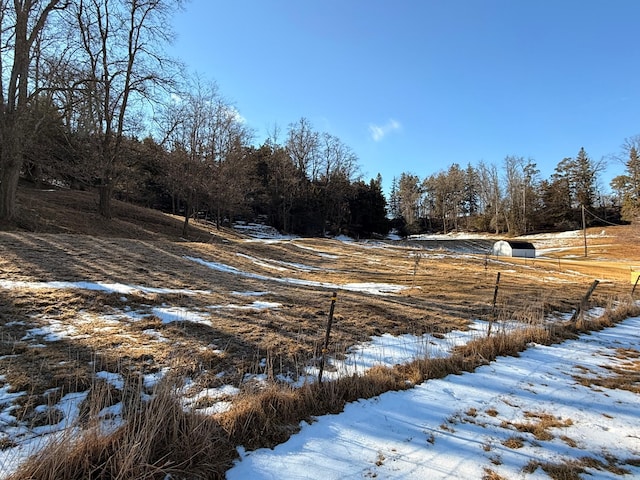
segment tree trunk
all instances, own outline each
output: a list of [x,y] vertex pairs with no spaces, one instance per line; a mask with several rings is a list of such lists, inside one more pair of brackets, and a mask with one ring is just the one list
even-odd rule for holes
[[190,213],[190,207],[188,203],[185,203],[184,212],[184,219],[182,231],[182,237],[186,239],[188,238],[188,229]]
[[19,162],[11,161],[9,163],[2,166],[2,170],[0,176],[0,220],[10,221],[14,219],[16,212],[16,195],[20,170]]
[[21,128],[17,121],[17,116],[13,114],[12,118],[5,118],[1,126],[3,130],[0,137],[2,144],[0,147],[0,220],[10,221],[14,219],[16,212],[16,195],[20,172],[22,164],[22,143]]
[[101,216],[108,219],[112,218],[112,200],[113,186],[109,181],[108,183],[104,184],[99,187],[99,204],[98,211]]

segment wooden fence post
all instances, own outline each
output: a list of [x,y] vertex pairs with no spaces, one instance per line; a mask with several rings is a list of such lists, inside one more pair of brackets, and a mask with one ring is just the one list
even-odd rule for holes
[[414,252],[414,264],[412,282],[412,287],[416,286],[415,285],[415,280],[416,276],[422,256],[422,254],[417,252]]
[[577,321],[582,317],[584,310],[587,307],[588,301],[593,292],[599,283],[599,280],[594,280],[584,297],[582,299],[580,305],[576,309],[574,313],[571,318],[571,322],[575,322],[577,325]]
[[328,348],[332,324],[335,305],[337,298],[337,292],[332,292],[331,302],[327,325],[325,339],[324,344],[322,349],[322,353],[318,377],[318,382],[321,384],[324,367],[326,355],[328,351]]
[[500,280],[501,272],[498,272],[497,275],[493,299],[492,314],[490,319],[488,328],[487,337],[490,336],[493,323],[495,321],[496,315],[496,305],[499,288],[499,284]]

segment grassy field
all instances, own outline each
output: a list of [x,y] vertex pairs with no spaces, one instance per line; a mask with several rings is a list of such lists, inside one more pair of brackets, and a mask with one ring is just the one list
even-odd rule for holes
[[[45,408],[71,392],[101,391],[101,406],[118,403],[126,397],[126,388],[119,389],[97,380],[96,372],[127,373],[128,378],[170,375],[188,379],[192,392],[229,385],[250,391],[247,374],[295,380],[320,358],[332,292],[338,292],[329,353],[332,358],[342,358],[352,346],[383,334],[439,334],[466,329],[475,320],[513,319],[527,323],[539,322],[549,315],[571,314],[594,279],[600,280],[589,305],[606,307],[631,292],[630,271],[640,264],[638,226],[588,229],[588,254],[585,258],[582,235],[535,237],[532,241],[545,257],[523,260],[460,251],[452,240],[451,249],[426,250],[414,242],[358,242],[312,238],[258,240],[242,232],[199,223],[191,225],[189,239],[181,238],[182,218],[115,202],[115,219],[105,220],[95,214],[95,197],[85,192],[20,190],[21,224],[0,232],[0,387],[10,392],[29,392],[15,398],[12,415],[30,425],[48,425],[61,420]],[[497,274],[502,274],[495,310],[492,304]],[[198,402],[200,408],[221,401],[204,396]]]

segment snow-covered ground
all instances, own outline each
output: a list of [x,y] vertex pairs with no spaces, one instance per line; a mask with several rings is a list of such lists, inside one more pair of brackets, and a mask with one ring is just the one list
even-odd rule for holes
[[[249,452],[240,449],[241,458],[228,473],[227,479],[340,479],[363,478],[406,479],[480,479],[491,470],[505,479],[548,478],[539,464],[576,465],[585,457],[596,460],[584,463],[584,471],[588,478],[612,479],[620,476],[605,469],[615,459],[630,478],[640,478],[640,412],[637,393],[585,384],[576,377],[610,376],[613,368],[623,367],[632,357],[637,358],[640,341],[640,318],[631,318],[615,327],[554,346],[533,346],[516,358],[501,358],[470,373],[429,381],[408,391],[386,393],[378,397],[349,404],[341,414],[318,417],[312,424],[303,424],[300,432],[272,450],[265,449]],[[534,428],[544,422],[552,425],[539,431]],[[630,355],[626,358],[616,354],[625,349]]]

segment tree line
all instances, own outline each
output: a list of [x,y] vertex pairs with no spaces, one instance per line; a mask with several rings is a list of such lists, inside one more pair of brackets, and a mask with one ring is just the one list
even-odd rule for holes
[[406,172],[396,179],[387,205],[380,176],[365,183],[359,172],[358,159],[351,148],[334,135],[316,130],[305,117],[288,125],[283,135],[276,126],[262,145],[252,146],[253,134],[230,102],[220,93],[215,83],[185,72],[183,65],[167,56],[164,49],[171,39],[170,17],[184,0],[0,0],[0,221],[14,221],[18,214],[16,195],[19,180],[98,192],[98,212],[107,219],[113,215],[113,197],[183,215],[185,236],[192,217],[205,216],[218,226],[236,219],[261,218],[282,231],[301,234],[347,234],[359,237],[387,233],[392,224],[405,233],[470,229],[518,234],[541,229],[577,227],[580,208],[597,209],[604,218],[633,218],[638,214],[640,137],[626,141],[624,151],[625,174],[615,178],[611,185],[615,193],[606,206],[596,187],[601,164],[591,160],[582,148],[576,157],[563,159],[550,179],[542,180],[534,161],[510,155],[500,168],[482,163],[464,168],[457,165],[423,179]]
[[[624,164],[625,174],[615,177],[611,182],[612,195],[600,194],[599,176],[604,167],[604,161],[596,162],[590,158],[584,148],[580,149],[575,157],[566,157],[559,162],[550,178],[543,179],[533,159],[516,156],[507,156],[500,167],[482,162],[475,166],[470,164],[463,168],[456,162],[446,169],[422,179],[417,175],[405,172],[393,180],[389,203],[390,215],[394,220],[394,225],[404,234],[427,232],[447,232],[459,230],[470,230],[520,235],[536,231],[563,230],[581,228],[584,223],[591,225],[633,221],[640,213],[640,161],[638,155],[640,136],[625,140],[619,160]],[[589,214],[583,217],[584,210]]]
[[188,74],[178,62],[166,56],[164,48],[172,36],[167,28],[171,14],[182,5],[182,0],[0,0],[0,220],[11,221],[17,216],[16,194],[19,178],[63,187],[97,190],[99,197],[98,212],[106,218],[112,217],[112,198],[119,198],[183,214],[185,235],[192,215],[206,215],[219,225],[237,218],[262,216],[271,224],[287,232],[309,234],[346,233],[358,236],[387,231],[386,204],[379,177],[365,184],[358,173],[357,156],[336,136],[316,131],[304,117],[289,126],[283,143],[278,142],[276,127],[273,136],[260,147],[251,146],[252,134],[231,104],[220,93],[215,84]]

